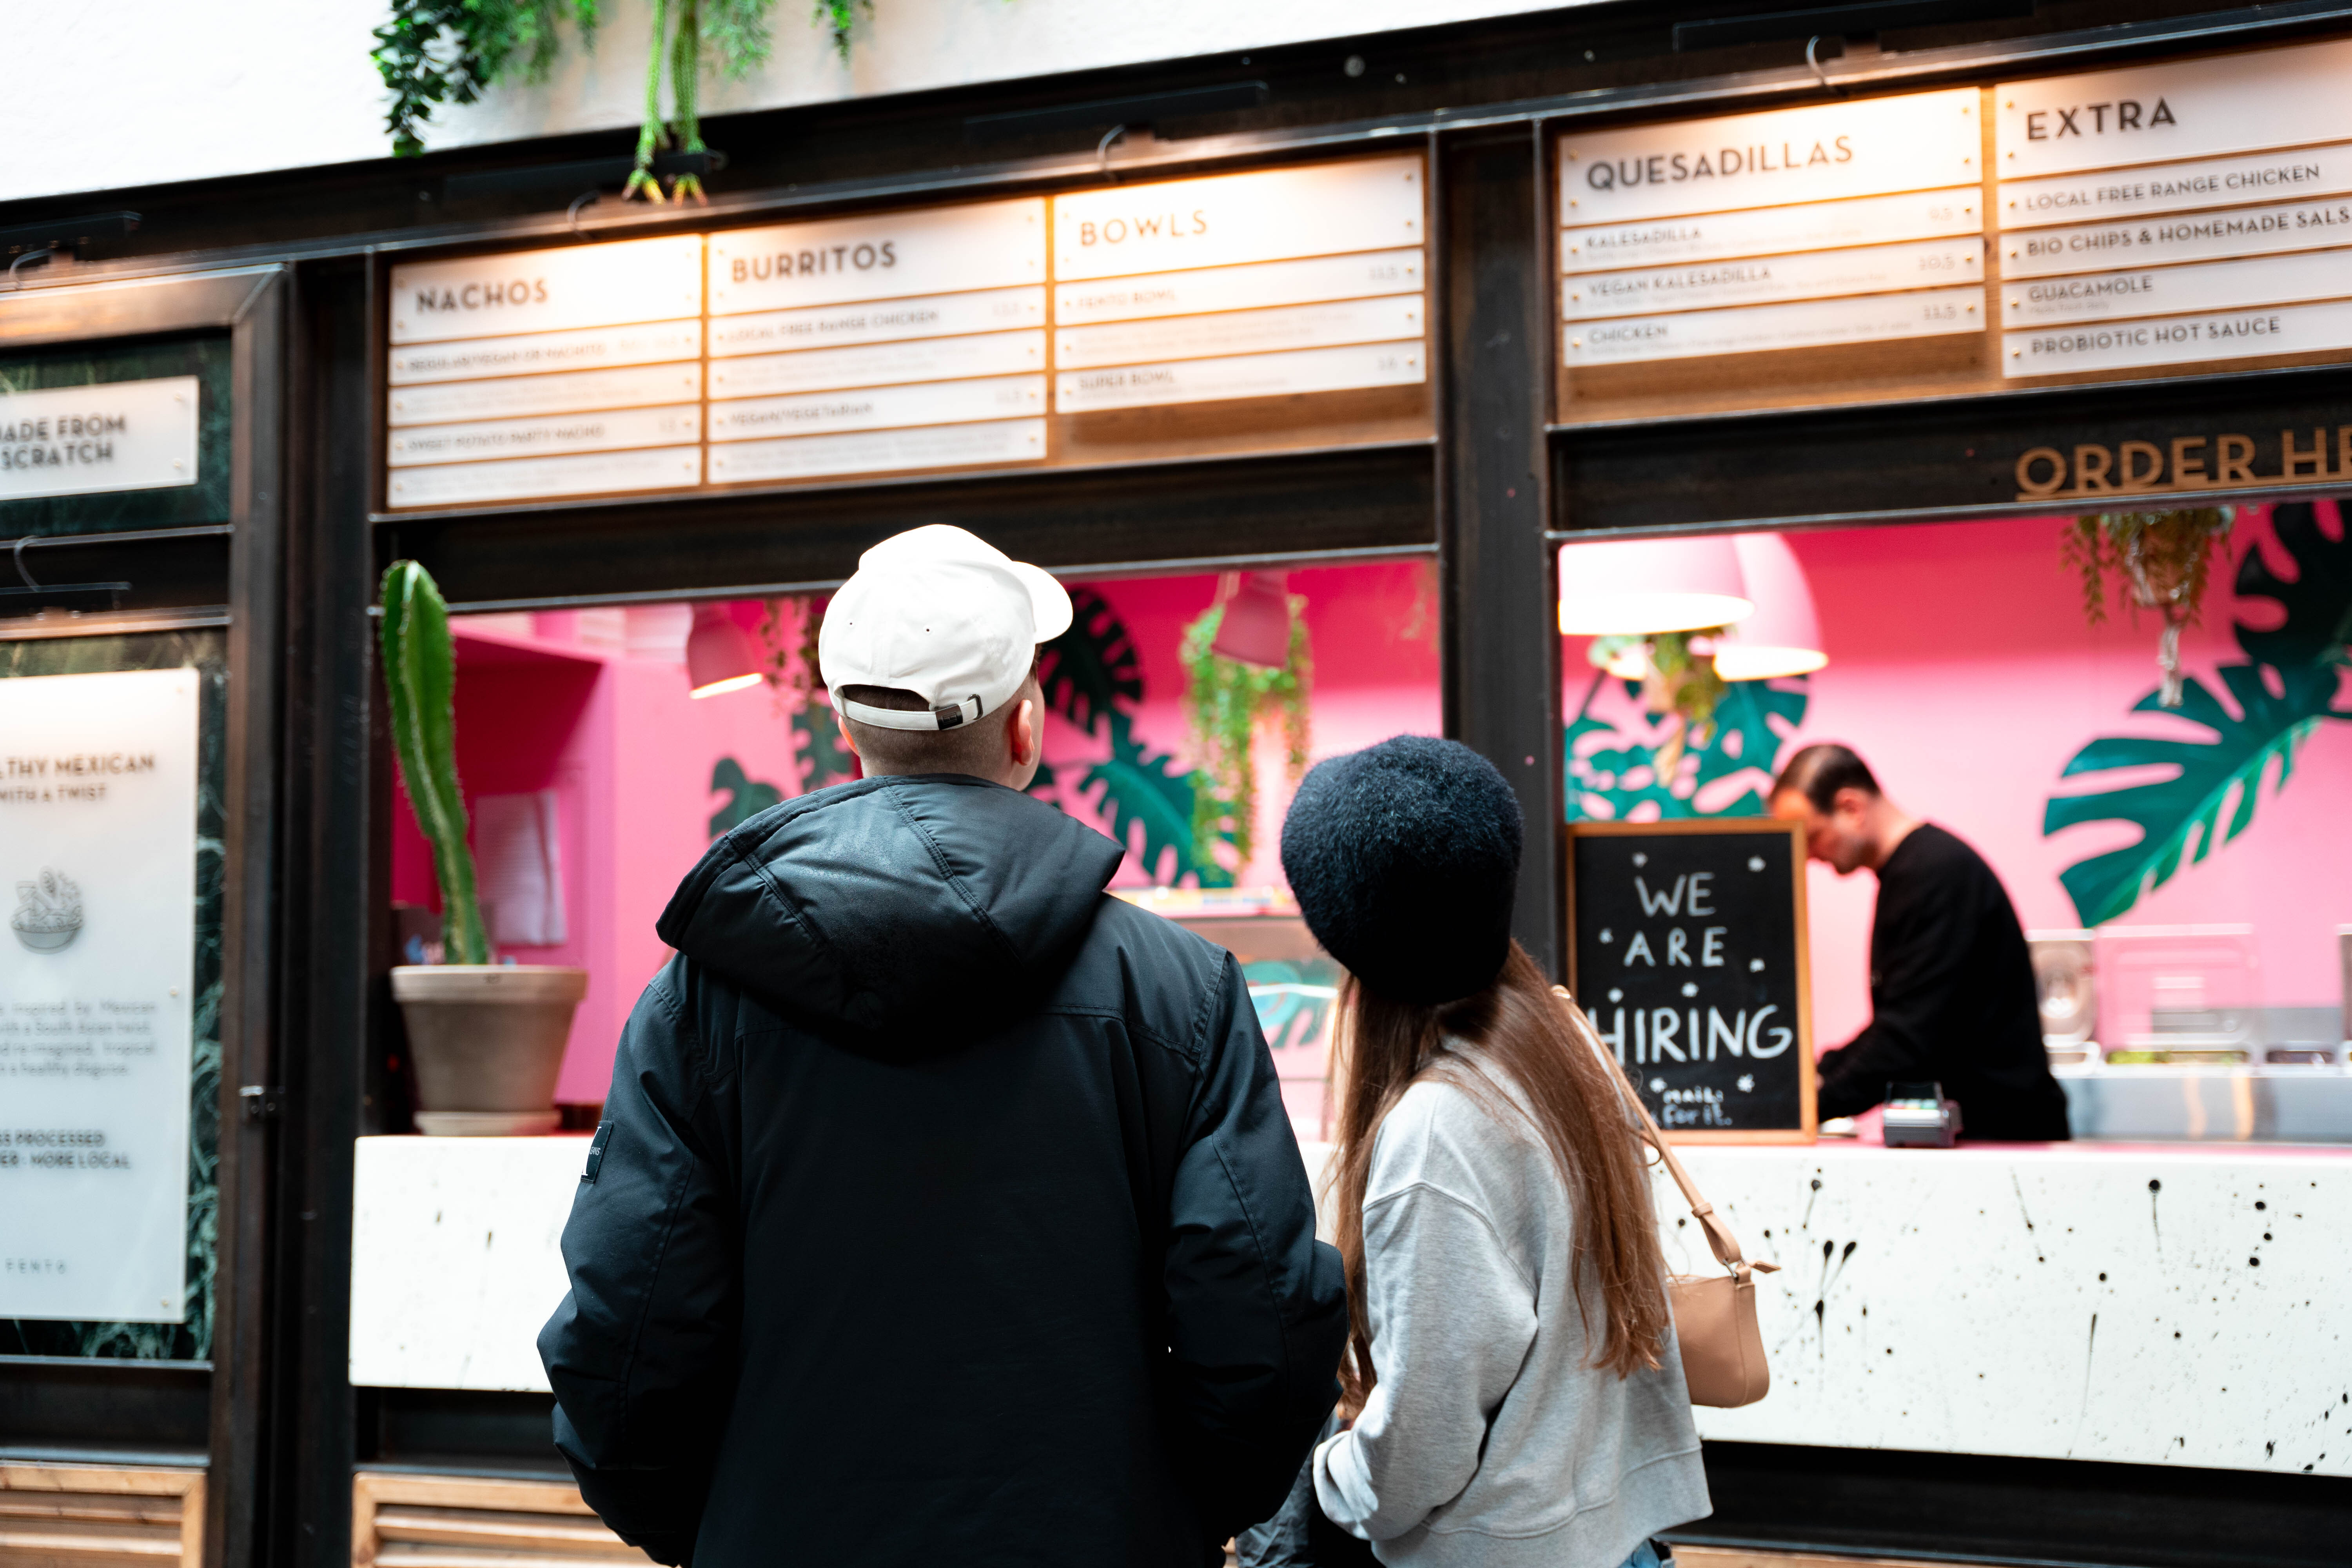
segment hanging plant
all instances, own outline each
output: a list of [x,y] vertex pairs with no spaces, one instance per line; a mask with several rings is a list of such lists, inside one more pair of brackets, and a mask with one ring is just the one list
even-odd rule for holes
[[[562,26],[568,22],[593,50],[601,17],[601,0],[391,0],[392,18],[375,32],[372,57],[392,97],[386,118],[395,156],[415,156],[425,151],[420,131],[440,103],[471,104],[494,84],[545,81],[561,50]],[[699,132],[698,97],[702,73],[713,68],[726,79],[741,80],[770,59],[774,40],[770,18],[777,0],[653,0],[644,109],[635,158],[623,195],[655,201],[667,199],[654,167],[658,153],[673,147],[688,153],[708,151]],[[829,28],[837,52],[846,58],[852,25],[860,8],[871,16],[873,0],[814,0],[814,20]],[[670,197],[703,199],[699,175],[684,172],[673,177]],[[666,71],[670,82],[671,110],[664,115],[660,93]]]
[[2162,618],[2158,661],[2162,675],[2158,706],[2176,710],[2183,705],[2184,685],[2179,669],[2179,641],[2182,626],[2198,624],[2214,556],[2231,533],[2236,509],[2226,507],[2085,514],[2067,524],[2062,538],[2062,558],[2083,576],[2085,621],[2095,628],[2106,621],[2110,574],[2137,622],[2139,610],[2156,611]]
[[1604,636],[1594,638],[1588,649],[1588,660],[1601,669],[1626,669],[1638,662],[1640,688],[1647,710],[1654,716],[1675,720],[1672,731],[1655,747],[1654,767],[1661,784],[1669,784],[1687,749],[1705,750],[1714,738],[1716,711],[1730,688],[1714,668],[1713,643],[1725,634],[1722,627],[1634,636]]
[[1222,833],[1234,845],[1238,865],[1253,858],[1256,789],[1254,742],[1260,719],[1279,715],[1285,738],[1286,776],[1294,787],[1304,775],[1308,755],[1313,670],[1303,595],[1288,595],[1289,625],[1286,658],[1281,668],[1268,668],[1226,658],[1213,651],[1230,592],[1185,628],[1179,647],[1186,677],[1186,704],[1195,760],[1192,828],[1195,840],[1205,844]]

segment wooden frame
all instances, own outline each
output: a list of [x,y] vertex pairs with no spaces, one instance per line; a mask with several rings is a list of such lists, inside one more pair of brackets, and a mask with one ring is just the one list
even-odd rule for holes
[[[1426,445],[1434,438],[1439,387],[1434,194],[1432,144],[1366,138],[1307,152],[1272,148],[1260,160],[1233,157],[1206,167],[1160,170],[1145,176],[1153,183],[1321,167],[1406,156],[1421,163],[1423,324],[1419,340],[1397,340],[1395,347],[1418,346],[1426,372],[1421,383],[1150,405],[1067,414],[1045,407],[1046,451],[1034,461],[990,461],[730,482],[704,479],[676,488],[394,507],[386,489],[392,272],[400,264],[567,250],[603,239],[720,237],[733,231],[790,223],[909,215],[1012,198],[1013,193],[970,185],[932,191],[920,202],[893,191],[885,200],[848,199],[812,211],[798,205],[746,207],[656,234],[580,232],[531,236],[498,251],[473,236],[436,251],[383,253],[372,258],[373,301],[368,357],[372,414],[370,434],[370,521],[499,519],[543,510],[664,510],[740,497],[754,500],[1067,473],[1087,475],[1217,459],[1311,455]],[[1089,179],[1041,180],[1022,193],[1045,200],[1096,191],[1098,171]],[[1054,329],[1044,326],[1048,359],[1037,371],[1051,387],[1057,369]],[[705,303],[700,317],[705,331],[724,320]],[[713,360],[707,342],[695,363],[706,375]],[[706,458],[714,446],[706,428],[697,439]],[[695,400],[707,413],[712,402],[706,391]],[[1050,276],[1038,285],[1050,293],[1057,285]]]
[[1795,968],[1801,1128],[1733,1131],[1682,1130],[1668,1134],[1671,1142],[1698,1144],[1811,1144],[1818,1140],[1817,1084],[1811,1001],[1805,841],[1801,824],[1768,817],[1712,817],[1666,821],[1633,822],[1571,822],[1559,840],[1564,937],[1570,989],[1582,997],[1576,969],[1574,844],[1578,838],[1786,833],[1791,848],[1793,929],[1797,960]]
[[[191,331],[226,331],[230,338],[233,421],[230,446],[228,580],[229,685],[223,930],[218,1210],[209,1432],[210,1462],[222,1488],[212,1507],[196,1514],[211,1568],[258,1559],[256,1516],[264,1458],[267,1246],[272,1149],[268,1122],[246,1117],[240,1087],[274,1082],[279,784],[286,444],[286,365],[290,277],[287,266],[271,264],[202,272],[21,289],[0,298],[0,347],[53,346]],[[214,524],[144,531],[148,539],[212,538],[221,531]],[[77,538],[103,549],[103,531]]]
[[174,1539],[181,1568],[200,1568],[204,1552],[206,1476],[204,1468],[0,1462],[0,1561],[53,1563],[153,1560],[166,1554]]
[[414,1560],[421,1545],[436,1563],[481,1563],[485,1568],[533,1568],[534,1563],[578,1568],[586,1563],[643,1564],[649,1559],[604,1526],[570,1480],[527,1480],[361,1470],[352,1479],[351,1553],[352,1568],[372,1568],[387,1555],[387,1542],[404,1543],[393,1552]]

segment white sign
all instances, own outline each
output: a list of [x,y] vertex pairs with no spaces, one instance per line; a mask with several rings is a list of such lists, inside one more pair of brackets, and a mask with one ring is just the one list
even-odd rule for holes
[[720,442],[786,435],[992,420],[1043,413],[1045,376],[1039,374],[789,396],[752,398],[711,405],[709,421],[710,441]]
[[387,486],[392,505],[407,507],[463,504],[549,497],[565,497],[689,487],[701,481],[702,454],[698,447],[687,447],[445,465],[394,471]]
[[702,325],[698,319],[614,328],[599,328],[396,348],[390,354],[388,382],[394,386],[438,382],[650,363],[696,359],[702,349]]
[[709,460],[711,483],[741,482],[1041,460],[1045,455],[1045,422],[1040,417],[737,443],[711,447]]
[[2126,368],[2137,368],[2254,356],[2352,350],[2352,301],[2221,312],[2198,317],[2004,333],[2003,374],[2011,378]]
[[2151,215],[2276,198],[2310,197],[2352,193],[2352,145],[2337,145],[2034,180],[2005,181],[2000,185],[1996,211],[2004,228],[2020,228],[2115,216]]
[[1324,392],[1388,385],[1418,384],[1426,379],[1425,356],[1422,343],[1415,342],[1257,354],[1059,374],[1056,378],[1056,412],[1066,414],[1144,405]]
[[1141,276],[1058,287],[1055,296],[1055,321],[1060,327],[1114,321],[1186,315],[1422,291],[1424,286],[1423,252],[1415,247],[1346,256]]
[[797,310],[780,310],[715,319],[712,325],[710,353],[715,358],[1044,326],[1046,292],[1042,285]]
[[664,321],[701,314],[702,236],[572,246],[398,266],[392,271],[392,345],[639,322]]
[[709,371],[709,396],[717,399],[780,393],[907,384],[1045,370],[1045,333],[1042,331],[1021,331],[755,356],[715,362]]
[[1995,88],[1999,175],[2002,181],[2352,139],[2352,39],[2006,84]]
[[2006,279],[2048,276],[2124,262],[2154,265],[2252,254],[2277,253],[2352,244],[2352,200],[2333,200],[2183,215],[2075,227],[2022,231],[2004,237],[2002,274]]
[[1980,234],[1980,187],[1970,186],[1852,200],[1566,229],[1560,239],[1560,270],[1572,273],[1872,245],[1896,241]]
[[394,390],[388,399],[388,422],[392,426],[649,405],[696,398],[700,395],[701,366],[691,363],[446,384]]
[[1625,363],[1896,340],[1983,331],[1983,289],[1953,289],[1605,321],[1577,326],[1565,334],[1564,353],[1569,365]]
[[0,500],[168,488],[198,482],[199,380],[192,375],[0,394]]
[[0,1318],[172,1322],[184,1321],[196,877],[198,674],[191,668],[0,679],[0,887],[10,913],[0,937]]
[[1425,238],[1422,159],[1404,155],[1116,187],[1054,197],[1055,276],[1058,280],[1076,280],[1421,246]]
[[660,407],[404,428],[393,432],[387,445],[387,462],[394,468],[466,460],[609,450],[694,442],[699,439],[701,409],[697,403]]
[[1654,312],[1663,309],[1696,308],[1885,292],[1981,279],[1982,239],[1974,236],[1965,238],[1713,262],[1633,272],[1575,275],[1564,279],[1561,293],[1563,316],[1570,321]]
[[2004,283],[2001,288],[2004,325],[2219,310],[2252,305],[2318,300],[2352,293],[2352,264],[2338,253],[2281,256],[2128,271],[2119,271]]
[[724,232],[711,237],[709,247],[710,310],[719,315],[1045,282],[1045,202],[1041,197],[1020,200],[918,210]]
[[1062,328],[1056,334],[1055,364],[1067,370],[1109,364],[1423,338],[1425,325],[1423,296],[1412,294],[1358,300],[1220,314]]
[[1979,92],[1970,88],[1702,120],[1673,121],[1563,136],[1559,142],[1560,216],[1567,226],[1607,225],[1676,215],[1755,208],[1966,184],[1980,178]]

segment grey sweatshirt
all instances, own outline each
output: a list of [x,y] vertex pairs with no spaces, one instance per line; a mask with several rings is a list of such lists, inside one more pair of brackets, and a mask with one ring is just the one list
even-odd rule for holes
[[1587,1364],[1594,1346],[1576,1303],[1570,1194],[1532,1127],[1514,1117],[1506,1123],[1454,1084],[1426,1080],[1412,1086],[1378,1129],[1364,1205],[1367,1308],[1377,1384],[1355,1426],[1319,1445],[1311,1459],[1317,1497],[1325,1514],[1398,1568],[1617,1568],[1647,1536],[1711,1512],[1678,1347],[1670,1340],[1660,1369],[1622,1378]]

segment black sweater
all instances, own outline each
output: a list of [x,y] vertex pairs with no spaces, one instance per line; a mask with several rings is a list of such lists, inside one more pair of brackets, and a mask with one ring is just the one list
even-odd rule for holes
[[1820,1058],[1819,1114],[1825,1118],[1855,1114],[1883,1101],[1888,1083],[1941,1081],[1946,1096],[1960,1103],[1966,1135],[1990,1140],[2063,1140],[2069,1136],[2065,1097],[2048,1069],[2028,945],[2014,910],[1993,869],[1969,846],[1937,826],[1923,823],[1906,837],[1878,870],[1879,886],[1871,940],[1872,1021],[1850,1044]]

